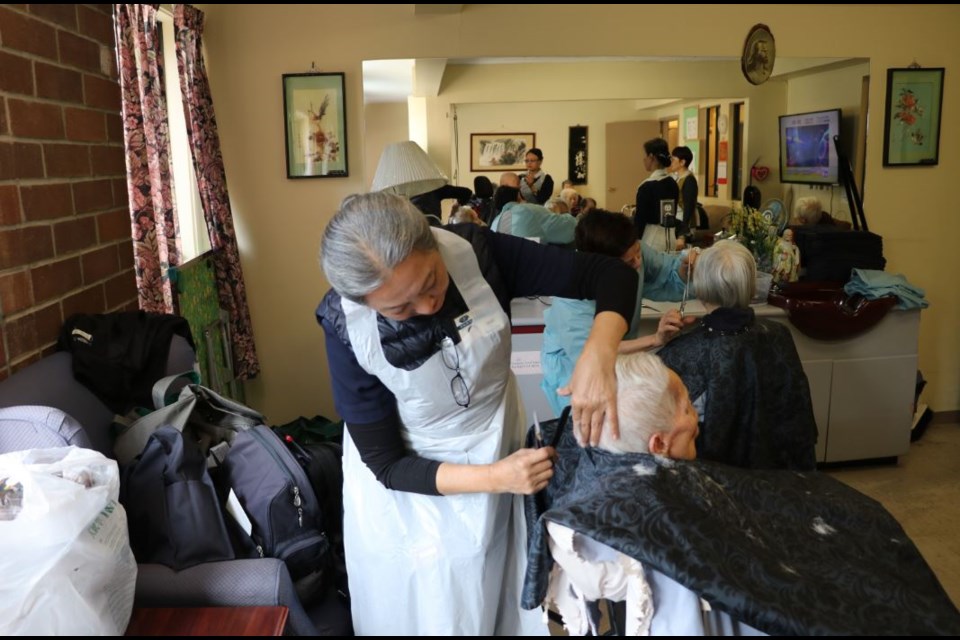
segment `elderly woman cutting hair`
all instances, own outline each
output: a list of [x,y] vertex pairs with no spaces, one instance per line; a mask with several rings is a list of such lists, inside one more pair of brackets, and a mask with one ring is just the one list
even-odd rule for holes
[[541,490],[552,476],[552,449],[519,449],[524,423],[519,391],[510,367],[509,299],[530,294],[597,299],[597,317],[571,381],[574,416],[586,439],[597,443],[605,418],[616,433],[615,351],[634,309],[638,275],[619,260],[547,247],[468,224],[431,230],[421,214],[400,197],[379,193],[347,197],[323,234],[321,264],[332,287],[316,312],[325,334],[336,408],[347,424],[344,452],[344,535],[355,627],[357,634],[456,635],[547,633],[539,615],[519,608],[525,534],[519,496]]

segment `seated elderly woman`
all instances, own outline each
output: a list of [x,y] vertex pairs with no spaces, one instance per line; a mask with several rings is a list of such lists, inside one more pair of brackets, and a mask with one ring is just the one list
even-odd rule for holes
[[[598,447],[579,448],[568,420],[562,421],[553,479],[545,491],[526,500],[529,541],[522,605],[529,610],[545,604],[558,610],[570,634],[597,633],[597,600],[625,601],[624,608],[615,608],[615,628],[628,634],[673,635],[869,635],[956,634],[960,628],[960,614],[899,524],[880,504],[826,475],[813,472],[744,469],[695,459],[696,418],[682,382],[654,354],[638,353],[617,358],[619,440],[602,436]],[[552,421],[543,425],[548,439],[556,426]]]
[[708,312],[696,327],[671,341],[659,353],[665,364],[678,373],[688,389],[700,416],[700,435],[696,444],[702,458],[749,468],[781,468],[805,470],[814,468],[817,433],[808,383],[788,327],[756,316],[749,304],[755,290],[756,266],[752,254],[738,242],[726,240],[717,243],[702,253],[693,271],[694,291]]

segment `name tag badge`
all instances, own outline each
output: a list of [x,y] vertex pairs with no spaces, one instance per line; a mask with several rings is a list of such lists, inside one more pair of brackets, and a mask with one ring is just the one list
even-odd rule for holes
[[675,201],[671,200],[660,200],[661,225],[665,227],[671,227],[676,226],[676,216]]
[[468,312],[455,319],[456,329],[461,332],[467,330],[473,323],[473,319],[470,313]]

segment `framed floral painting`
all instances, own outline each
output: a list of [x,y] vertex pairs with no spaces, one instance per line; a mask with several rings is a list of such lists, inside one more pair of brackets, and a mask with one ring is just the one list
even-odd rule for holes
[[885,118],[883,166],[937,165],[939,160],[939,142],[944,72],[944,68],[890,68],[887,74],[887,92]]
[[348,173],[346,138],[346,116],[344,90],[344,72],[330,73],[313,73],[283,74],[283,81],[287,178],[299,178],[347,177]]

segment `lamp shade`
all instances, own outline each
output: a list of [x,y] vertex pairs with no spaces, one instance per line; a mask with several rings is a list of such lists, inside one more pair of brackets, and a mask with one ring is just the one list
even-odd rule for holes
[[385,191],[407,197],[417,196],[437,189],[447,184],[448,180],[433,161],[419,145],[411,140],[389,144],[382,152],[371,187],[371,191]]

